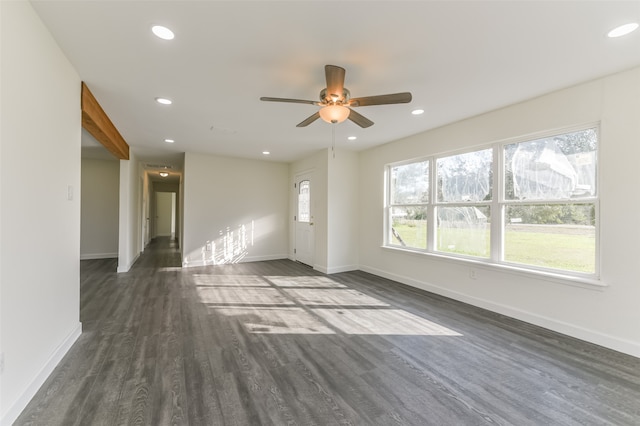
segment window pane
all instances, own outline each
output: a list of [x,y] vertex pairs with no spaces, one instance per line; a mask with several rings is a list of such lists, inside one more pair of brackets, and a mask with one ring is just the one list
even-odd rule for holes
[[438,224],[437,229],[437,250],[445,252],[488,258],[490,254],[490,206],[459,206],[457,207],[437,207]]
[[298,206],[298,222],[310,222],[310,180],[304,180],[299,183]]
[[507,145],[504,147],[505,169],[505,199],[510,200],[557,200],[596,196],[597,133],[594,128],[531,141]]
[[437,159],[438,193],[438,201],[443,202],[486,201],[491,199],[492,177],[492,162],[493,158],[492,149],[487,149],[448,157]]
[[507,206],[506,213],[504,242],[504,257],[505,261],[556,269],[589,273],[595,273],[595,255],[596,251],[595,234],[595,204],[583,204],[523,205]]
[[423,161],[414,163],[390,167],[390,174],[391,179],[390,190],[390,204],[419,204],[428,202],[429,184],[429,161]]
[[412,248],[417,248],[426,249],[427,224],[426,209],[419,207],[406,207],[394,207],[390,208],[390,234],[388,238],[389,243],[395,245],[399,245]]

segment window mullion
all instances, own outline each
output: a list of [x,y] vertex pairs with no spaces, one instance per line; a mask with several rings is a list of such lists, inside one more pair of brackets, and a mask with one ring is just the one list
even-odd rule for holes
[[493,179],[492,201],[491,206],[490,245],[490,259],[495,262],[499,262],[503,260],[504,235],[503,234],[505,217],[502,202],[504,198],[504,157],[501,144],[495,144],[493,147],[493,161],[492,165]]
[[436,169],[435,159],[431,158],[429,161],[429,203],[427,207],[427,251],[431,252],[435,251],[436,225],[435,205],[437,201],[437,192]]

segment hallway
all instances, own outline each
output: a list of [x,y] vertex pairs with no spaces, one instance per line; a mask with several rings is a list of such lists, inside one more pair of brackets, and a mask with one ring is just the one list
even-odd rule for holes
[[182,269],[176,247],[166,239],[153,240],[129,273],[116,274],[115,259],[81,261],[81,318],[84,332],[19,418],[15,425],[111,425],[140,424],[155,425],[408,424],[412,425],[541,424],[580,425],[599,424],[636,425],[640,423],[640,360],[454,301],[397,284],[359,271],[326,276],[295,262],[284,260]]

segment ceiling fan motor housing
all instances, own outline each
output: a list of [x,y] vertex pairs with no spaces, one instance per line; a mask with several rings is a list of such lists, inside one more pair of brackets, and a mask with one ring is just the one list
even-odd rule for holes
[[340,105],[348,105],[350,98],[350,92],[347,88],[343,88],[341,97],[336,94],[328,94],[326,88],[322,89],[319,96],[322,104],[325,105],[329,105],[333,104]]

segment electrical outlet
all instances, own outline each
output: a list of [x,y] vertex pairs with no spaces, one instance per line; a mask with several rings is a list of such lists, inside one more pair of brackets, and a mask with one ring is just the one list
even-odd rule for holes
[[474,280],[478,278],[477,277],[476,270],[472,269],[469,272],[469,278]]

